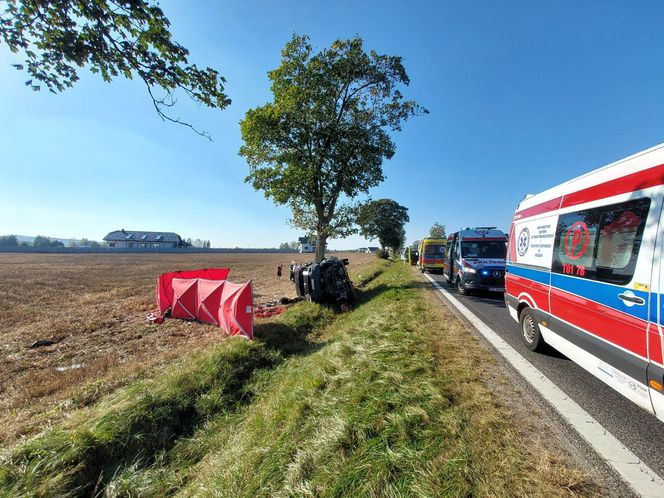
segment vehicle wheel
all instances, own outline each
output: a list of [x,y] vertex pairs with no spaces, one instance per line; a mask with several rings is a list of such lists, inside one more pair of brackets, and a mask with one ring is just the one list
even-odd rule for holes
[[456,288],[459,294],[463,295],[467,295],[468,292],[464,286],[461,278],[457,278],[456,281]]
[[521,335],[522,342],[529,350],[537,352],[544,350],[545,344],[538,323],[531,308],[525,308],[520,315]]

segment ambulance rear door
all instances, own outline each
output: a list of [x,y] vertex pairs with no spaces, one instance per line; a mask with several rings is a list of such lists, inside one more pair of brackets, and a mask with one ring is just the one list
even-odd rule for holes
[[660,420],[664,420],[664,372],[663,357],[664,345],[662,339],[664,335],[664,300],[662,295],[664,291],[664,265],[661,261],[664,257],[664,212],[661,208],[662,196],[658,199],[660,206],[659,224],[657,228],[656,256],[653,260],[649,313],[648,348],[650,362],[648,368],[648,385],[654,412]]

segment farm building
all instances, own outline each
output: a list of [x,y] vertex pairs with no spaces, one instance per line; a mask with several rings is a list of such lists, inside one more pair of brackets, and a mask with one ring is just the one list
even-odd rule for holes
[[298,238],[298,251],[301,253],[314,253],[316,250],[317,240],[311,240],[308,236]]
[[363,253],[374,253],[380,248],[376,247],[363,247],[359,249],[358,248],[358,252]]
[[191,245],[184,241],[178,234],[171,232],[161,232],[131,231],[122,229],[111,232],[105,236],[103,240],[107,242],[109,247],[114,248],[169,248],[188,247]]

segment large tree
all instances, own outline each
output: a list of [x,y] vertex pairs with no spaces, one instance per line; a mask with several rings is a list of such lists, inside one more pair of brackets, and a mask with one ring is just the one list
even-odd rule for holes
[[[179,89],[196,102],[212,108],[224,109],[230,102],[224,91],[225,79],[215,70],[208,67],[204,69],[188,62],[189,50],[171,39],[170,23],[156,2],[151,0],[4,0],[4,11],[0,11],[0,39],[15,53],[20,52],[25,58],[25,69],[31,78],[25,83],[37,91],[42,83],[53,93],[59,92],[73,85],[79,78],[77,69],[87,67],[108,82],[118,76],[129,78],[138,77],[144,83],[158,115],[163,119],[187,126],[208,138],[207,134],[197,130],[190,124],[170,115],[167,110],[175,104],[175,91]],[[19,69],[24,69],[24,64],[14,64]]]
[[364,52],[362,39],[337,40],[329,48],[316,52],[306,36],[294,35],[282,50],[282,65],[268,73],[274,101],[248,111],[240,124],[244,143],[239,153],[247,159],[250,169],[246,180],[278,204],[290,205],[293,215],[292,224],[317,237],[316,261],[323,260],[327,238],[346,236],[354,232],[355,212],[351,200],[383,181],[382,162],[395,154],[395,146],[388,132],[400,130],[402,122],[414,115],[428,112],[412,100],[404,100],[399,88],[410,83],[400,57]]
[[362,236],[371,239],[378,239],[383,251],[387,247],[396,251],[403,245],[405,236],[404,225],[409,221],[408,208],[402,206],[395,201],[390,199],[380,199],[378,200],[369,202],[363,205],[359,209],[357,222],[360,227],[360,232]]
[[429,236],[433,238],[446,238],[446,230],[445,225],[443,225],[437,222],[436,221],[430,229],[430,231]]

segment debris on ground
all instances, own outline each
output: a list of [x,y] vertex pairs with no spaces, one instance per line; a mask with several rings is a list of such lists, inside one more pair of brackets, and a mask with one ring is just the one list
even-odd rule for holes
[[30,349],[34,349],[46,346],[50,346],[55,344],[63,340],[65,336],[60,336],[62,337],[56,337],[49,339],[42,339],[36,340],[32,343],[31,343],[29,347]]
[[59,372],[64,372],[68,370],[74,370],[82,368],[84,366],[81,364],[73,364],[69,366],[57,367],[54,369]]
[[45,346],[47,346],[55,344],[55,342],[49,339],[41,339],[33,342],[29,347],[29,348],[33,349]]
[[272,306],[264,305],[256,308],[254,316],[260,318],[270,318],[282,314],[287,310],[287,306]]

